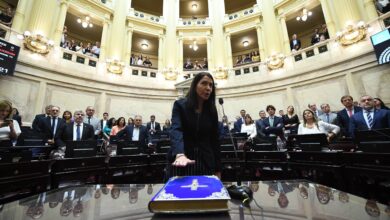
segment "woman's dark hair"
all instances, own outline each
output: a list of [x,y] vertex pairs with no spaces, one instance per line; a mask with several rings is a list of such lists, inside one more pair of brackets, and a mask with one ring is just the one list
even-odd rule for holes
[[70,114],[70,119],[72,119],[72,113],[70,111],[66,110],[63,112],[62,118],[65,119],[65,114],[68,113]]
[[244,123],[245,121],[245,125],[247,125],[246,119],[249,118],[250,120],[249,124],[253,124],[253,121],[250,115],[248,114],[246,114],[244,120],[245,118]]
[[380,109],[384,109],[389,110],[389,106],[388,108],[381,99],[377,97],[378,98],[374,98],[375,101],[375,99],[378,100],[380,103]]
[[186,97],[188,98],[187,106],[192,109],[197,109],[198,107],[198,96],[196,90],[198,84],[204,76],[205,76],[209,77],[212,81],[213,82],[212,89],[209,99],[205,101],[203,105],[203,109],[210,110],[210,112],[214,113],[218,112],[216,111],[215,100],[216,96],[215,91],[215,85],[214,80],[211,74],[207,72],[199,72],[194,78],[192,82],[189,90]]
[[108,128],[112,128],[115,122],[114,123],[115,119],[116,118],[111,118],[107,121],[106,125]]
[[115,125],[119,126],[120,121],[123,120],[124,121],[123,126],[126,126],[127,122],[126,124],[126,119],[123,117],[119,117],[116,122]]
[[[15,111],[15,115],[19,115],[19,112],[17,108],[13,108],[12,111],[16,110]],[[383,102],[382,101],[382,103],[383,103]]]

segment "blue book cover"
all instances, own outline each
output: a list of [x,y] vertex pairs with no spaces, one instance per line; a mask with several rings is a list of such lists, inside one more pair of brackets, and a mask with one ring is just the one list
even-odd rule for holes
[[171,177],[164,186],[152,199],[149,204],[150,211],[158,213],[166,212],[171,213],[205,212],[210,211],[210,212],[219,211],[227,211],[228,207],[227,202],[231,199],[226,189],[217,176],[182,176],[180,177]]

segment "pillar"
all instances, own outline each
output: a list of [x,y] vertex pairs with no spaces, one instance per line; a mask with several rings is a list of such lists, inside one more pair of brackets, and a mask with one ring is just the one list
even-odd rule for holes
[[130,64],[131,53],[132,47],[132,42],[133,28],[131,27],[130,26],[127,30],[127,44],[125,52],[124,50],[125,58],[125,64],[128,65]]
[[181,69],[183,67],[177,67],[176,65],[178,64],[177,59],[178,54],[176,53],[172,53],[172,51],[178,51],[177,46],[178,48],[176,36],[177,38],[176,29],[176,22],[179,17],[179,0],[164,0],[163,5],[163,15],[165,20],[166,18],[166,33],[164,41],[165,41],[164,50],[164,67],[162,68],[177,68]]
[[214,62],[213,58],[212,43],[212,37],[211,35],[207,35],[207,55],[208,67],[209,71],[210,69],[214,69],[213,60]]
[[184,57],[183,52],[183,36],[179,36],[177,40],[178,44],[177,50],[178,49],[177,53],[178,57],[177,62],[177,68],[179,69],[183,69],[183,55]]
[[334,20],[334,16],[332,16],[331,11],[329,7],[329,5],[328,0],[320,0],[321,4],[321,6],[325,20],[327,27],[329,35],[331,38],[335,36],[337,28],[336,30],[336,28]]
[[53,41],[54,39],[54,45],[60,45],[61,40],[65,21],[69,3],[68,0],[61,0],[60,3],[60,11],[58,19],[56,26]]
[[112,27],[110,35],[110,40],[109,55],[108,59],[114,59],[123,60],[124,58],[122,53],[123,49],[123,45],[127,45],[125,43],[126,29],[123,27],[126,27],[127,14],[130,7],[130,2],[128,1],[115,1],[115,4],[114,9],[115,13],[113,18]]
[[164,36],[165,35],[161,34],[159,36],[159,40],[158,57],[158,69],[160,73],[163,69],[164,57],[163,52],[164,54]]
[[233,59],[232,55],[231,40],[231,35],[230,33],[226,33],[225,36],[226,49],[227,59],[226,67],[231,68],[233,67]]
[[100,48],[100,53],[99,60],[101,61],[105,61],[106,57],[107,39],[109,24],[110,19],[110,15],[106,14],[103,21],[103,25],[101,41]]
[[28,0],[19,0],[12,23],[12,29],[13,29],[18,32],[22,33],[25,30],[21,29],[23,28],[23,23],[25,23],[25,16]]
[[53,25],[53,20],[49,18],[51,18],[55,17],[55,13],[57,5],[57,1],[47,0],[35,0],[31,10],[31,14],[29,20],[29,24],[27,28],[30,32],[34,33],[39,32],[45,36],[46,37],[50,38],[52,25]]
[[364,0],[364,6],[365,12],[366,12],[368,17],[368,21],[370,21],[375,19],[379,16],[378,15],[375,5],[374,0]]
[[[264,33],[267,46],[265,51],[266,57],[270,56],[271,55],[275,52],[279,53],[283,51],[282,48],[282,38],[279,31],[265,31]],[[263,17],[264,29],[267,30],[273,30],[277,29],[278,25],[275,14],[273,1],[262,1],[263,7]]]
[[347,22],[353,22],[354,24],[361,20],[360,12],[359,11],[358,4],[356,0],[342,0],[340,1],[328,1],[328,3],[332,3],[334,6],[334,10],[338,18],[338,23],[340,28],[342,29],[346,26]]
[[265,50],[263,40],[263,35],[262,31],[263,33],[262,26],[259,24],[257,24],[256,27],[257,37],[259,50],[260,56],[260,60],[263,61],[264,61],[266,57],[265,56]]
[[279,21],[281,26],[282,32],[283,45],[284,53],[286,54],[290,53],[291,49],[290,48],[289,36],[286,22],[286,18],[284,14],[279,17]]

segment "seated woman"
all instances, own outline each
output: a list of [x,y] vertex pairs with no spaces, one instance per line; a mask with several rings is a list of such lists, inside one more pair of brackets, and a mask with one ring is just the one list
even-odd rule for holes
[[113,125],[111,132],[110,131],[110,136],[114,136],[117,135],[118,132],[122,130],[126,127],[126,121],[124,117],[120,117],[116,122],[114,127]]
[[250,115],[248,114],[246,114],[244,119],[245,121],[246,122],[241,125],[241,133],[247,133],[248,137],[248,140],[251,140],[256,137],[257,134],[256,127]]
[[287,114],[283,115],[282,117],[285,130],[285,134],[289,134],[287,133],[293,134],[297,134],[298,127],[299,123],[299,119],[297,115],[294,112],[294,107],[292,106],[288,106],[287,110]]
[[69,123],[73,122],[72,113],[70,111],[66,110],[63,112],[63,116],[62,117],[66,124],[71,124]]
[[21,128],[22,124],[22,119],[17,108],[13,108],[12,111],[12,119],[16,120]]
[[316,134],[323,133],[327,135],[329,141],[337,135],[340,131],[340,127],[332,124],[327,123],[322,121],[318,121],[317,118],[312,110],[308,109],[307,109],[303,111],[303,123],[299,125],[298,130],[298,134]]
[[8,101],[2,100],[4,101],[0,101],[0,147],[11,147],[12,145],[12,141],[16,141],[21,132],[19,125],[17,121],[12,119],[12,104]]

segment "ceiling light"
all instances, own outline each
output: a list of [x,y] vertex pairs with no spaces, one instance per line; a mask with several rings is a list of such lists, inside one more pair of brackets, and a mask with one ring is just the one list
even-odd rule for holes
[[197,51],[199,47],[198,48],[197,42],[195,39],[192,44],[189,45],[189,48],[195,50],[193,51]]
[[244,47],[246,47],[250,44],[249,43],[248,41],[244,41],[242,42]]
[[192,6],[192,10],[197,10],[198,6],[197,4],[192,4],[191,8]]
[[77,21],[83,28],[88,28],[88,27],[92,28],[93,27],[93,23],[92,25],[91,20],[89,16],[86,16],[84,19],[78,18]]
[[142,43],[141,46],[142,49],[146,50],[148,48],[148,44],[146,43]]
[[298,21],[305,21],[309,18],[308,17],[312,16],[312,12],[307,10],[305,7],[302,11],[302,15],[301,16],[297,16],[296,19]]

